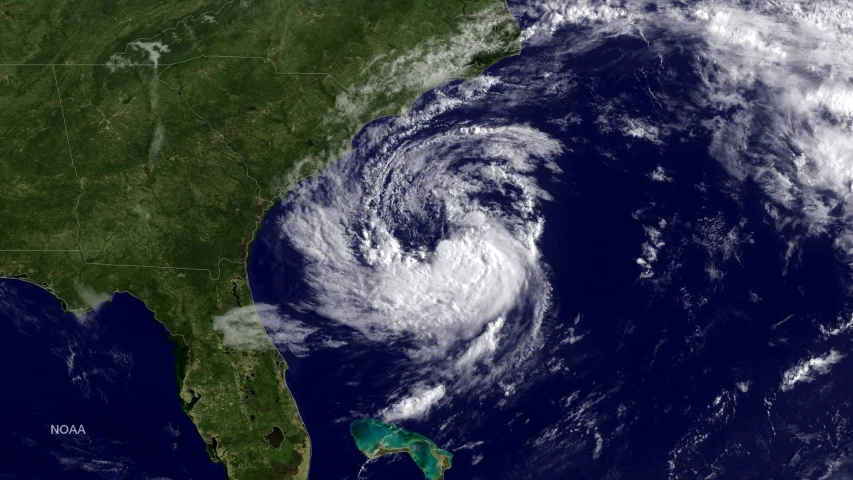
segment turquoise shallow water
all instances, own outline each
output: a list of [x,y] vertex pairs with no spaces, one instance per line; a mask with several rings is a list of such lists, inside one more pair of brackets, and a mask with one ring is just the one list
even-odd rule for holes
[[[380,455],[382,450],[406,450],[428,479],[433,480],[441,478],[444,470],[450,467],[453,455],[449,452],[439,448],[429,439],[419,434],[405,430],[394,425],[381,422],[371,418],[365,418],[352,423],[350,429],[352,435],[359,450],[369,457]],[[445,458],[448,467],[442,468]]]

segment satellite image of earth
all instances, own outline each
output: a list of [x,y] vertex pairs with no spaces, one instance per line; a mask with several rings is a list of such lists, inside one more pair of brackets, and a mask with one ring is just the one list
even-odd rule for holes
[[627,479],[853,479],[853,219],[853,4],[845,1],[578,1],[416,0],[164,2],[0,2],[0,278],[0,380],[0,479],[247,479],[378,480]]

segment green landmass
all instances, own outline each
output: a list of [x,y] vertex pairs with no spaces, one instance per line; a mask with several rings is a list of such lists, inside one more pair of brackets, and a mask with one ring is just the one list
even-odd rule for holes
[[433,442],[422,435],[405,430],[392,424],[384,423],[372,418],[367,418],[351,422],[350,431],[359,450],[370,459],[385,455],[406,452],[429,480],[443,480],[445,471],[451,467],[453,454],[440,448]]
[[[143,300],[173,335],[180,394],[213,459],[224,463],[232,479],[306,478],[311,444],[284,379],[285,362],[264,333],[249,290],[246,268],[248,250],[262,218],[280,196],[345,153],[356,130],[375,117],[402,113],[418,94],[451,78],[475,76],[493,61],[519,51],[519,30],[502,0],[218,0],[206,1],[76,0],[36,1],[0,0],[0,244],[0,277],[21,278],[53,292],[65,309],[83,315],[114,292],[127,292]],[[275,427],[284,435],[275,449],[266,438]]]

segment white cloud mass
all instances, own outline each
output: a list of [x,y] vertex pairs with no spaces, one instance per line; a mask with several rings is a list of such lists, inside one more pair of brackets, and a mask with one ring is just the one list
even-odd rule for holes
[[273,312],[276,307],[264,304],[255,304],[232,309],[222,315],[213,317],[214,329],[223,336],[223,344],[229,347],[241,350],[262,350],[271,346],[270,341],[258,316],[259,312]]
[[436,404],[445,396],[446,390],[444,385],[439,385],[432,388],[425,388],[421,387],[417,388],[408,396],[395,403],[381,414],[383,421],[389,422],[393,422],[406,419],[413,419],[422,417]]
[[[305,257],[307,278],[316,293],[316,312],[356,328],[369,338],[378,341],[410,334],[421,340],[420,355],[441,355],[458,339],[474,339],[488,323],[505,316],[544,283],[536,242],[544,223],[534,212],[537,200],[548,197],[528,176],[539,162],[560,150],[559,144],[534,129],[515,127],[456,129],[431,137],[429,142],[407,144],[404,137],[395,150],[382,146],[380,160],[355,174],[346,160],[329,170],[319,181],[287,198],[292,211],[280,220],[282,232]],[[401,232],[427,221],[434,221],[442,228],[434,244],[404,245],[412,239],[400,238]],[[477,195],[489,192],[504,193],[510,186],[517,188],[511,212],[501,212],[491,205],[477,204]],[[482,162],[464,163],[463,158],[483,158]],[[441,211],[445,218],[432,216]]]
[[[386,125],[365,128],[355,151],[284,198],[285,213],[277,218],[282,238],[298,251],[304,264],[304,279],[312,294],[292,307],[299,311],[310,311],[356,330],[365,338],[392,352],[404,349],[421,384],[442,385],[441,396],[475,388],[483,382],[492,383],[511,369],[523,374],[522,363],[536,351],[541,340],[540,329],[551,295],[537,242],[545,227],[539,206],[551,197],[537,183],[535,174],[542,170],[551,175],[560,170],[551,160],[563,151],[561,143],[528,125],[442,124],[434,119],[461,105],[450,98],[482,99],[501,83],[492,76],[457,85],[452,95],[442,96],[406,118],[387,119]],[[424,397],[416,395],[388,412],[418,411],[426,403],[437,401],[439,389]],[[439,127],[425,136],[421,130],[430,125]]]
[[828,374],[832,366],[845,357],[833,349],[823,356],[817,356],[800,362],[792,367],[784,373],[781,387],[782,391],[788,391],[794,388],[798,383],[814,381],[816,376]]

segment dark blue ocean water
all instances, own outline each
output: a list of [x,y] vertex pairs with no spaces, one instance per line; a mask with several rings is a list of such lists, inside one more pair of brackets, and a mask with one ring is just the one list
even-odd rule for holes
[[[748,181],[735,181],[708,152],[711,138],[700,122],[711,118],[692,97],[698,85],[688,40],[662,60],[639,39],[615,37],[584,53],[565,54],[586,32],[567,29],[548,46],[528,48],[490,68],[488,74],[506,80],[489,98],[431,120],[442,125],[478,123],[530,125],[558,139],[568,148],[557,162],[564,173],[540,172],[540,185],[555,197],[542,207],[546,223],[541,245],[555,299],[546,322],[545,359],[530,373],[539,379],[509,404],[456,398],[440,406],[421,421],[404,421],[400,425],[429,437],[456,455],[447,479],[697,478],[715,474],[722,478],[816,478],[826,471],[827,459],[852,446],[842,427],[853,413],[850,378],[853,362],[840,361],[829,374],[784,393],[780,389],[783,373],[799,361],[831,351],[849,352],[849,338],[823,335],[820,329],[850,317],[848,272],[828,235],[809,235],[801,222],[778,223],[761,191]],[[370,343],[351,342],[337,348],[316,349],[304,357],[281,351],[289,363],[287,378],[313,441],[311,479],[357,478],[365,460],[348,436],[349,422],[383,407],[395,391],[405,355],[372,348]],[[358,336],[329,320],[293,306],[313,294],[303,281],[301,256],[281,236],[277,220],[287,209],[280,205],[269,215],[251,251],[249,273],[254,300],[268,304],[333,338]],[[689,121],[696,124],[654,142],[601,126],[604,104],[625,115],[658,124]],[[370,464],[359,478],[382,479],[423,478],[408,458],[398,456]],[[641,278],[642,244],[650,242],[650,227],[661,233],[651,278]],[[574,83],[570,93],[556,96],[550,88],[563,79]],[[416,113],[440,96],[431,91],[414,104]],[[394,128],[392,120],[379,119],[370,126],[373,132]],[[651,173],[661,168],[670,180],[653,181]],[[437,131],[427,125],[417,134],[426,140]],[[443,96],[454,92],[451,84],[437,89]],[[569,327],[581,340],[567,342]],[[356,150],[368,162],[371,151]]]
[[[0,280],[0,386],[0,479],[226,479],[225,468],[209,459],[202,439],[181,405],[175,373],[175,359],[167,331],[141,301],[127,294],[115,294],[112,299],[81,319],[63,311],[57,299],[38,286],[16,280]],[[50,425],[84,426],[85,435],[52,435]]]

